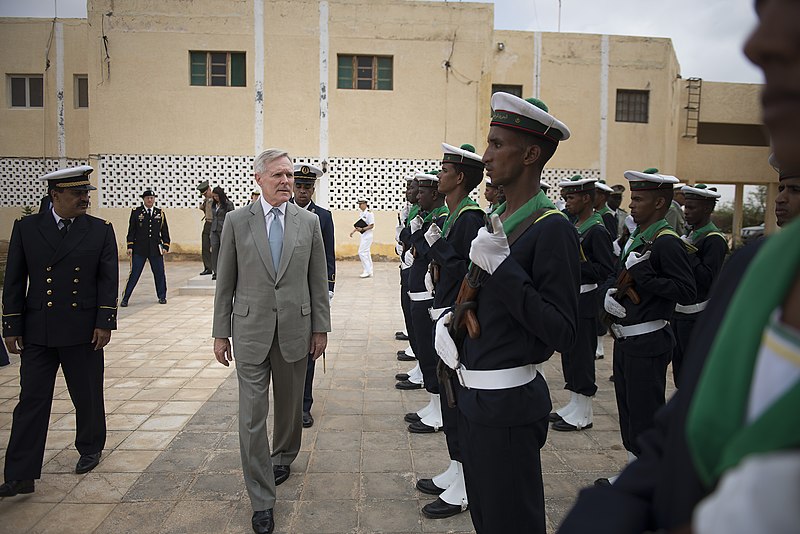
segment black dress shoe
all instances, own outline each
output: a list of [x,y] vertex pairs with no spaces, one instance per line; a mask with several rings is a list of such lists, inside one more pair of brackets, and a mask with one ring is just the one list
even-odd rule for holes
[[199,273],[201,276],[205,275],[209,275],[214,273],[211,270],[207,269],[206,269]]
[[609,381],[612,381],[613,383],[614,379],[614,375],[610,375],[612,376],[609,376]]
[[34,480],[12,480],[0,485],[0,497],[11,497],[20,494],[29,494],[34,492]]
[[286,481],[289,477],[290,473],[290,465],[274,465],[273,469],[275,480],[276,487]]
[[303,412],[302,417],[302,424],[303,428],[310,428],[314,423],[314,419],[310,412]]
[[416,422],[412,423],[408,426],[408,431],[412,433],[425,434],[430,433],[434,433],[441,429],[441,426],[437,431],[437,429],[424,423],[421,420]]
[[436,500],[426,505],[422,509],[422,513],[427,517],[433,519],[441,519],[451,517],[465,511],[467,507],[462,508],[462,505],[454,505],[447,503],[440,498],[437,498]]
[[395,375],[395,379],[398,381],[408,380],[408,379],[410,375],[407,373],[398,373]]
[[212,275],[212,280],[216,280],[217,279],[217,275],[215,274]]
[[409,339],[407,335],[403,332],[401,331],[397,331],[399,332],[395,332],[395,338],[396,340],[405,341]]
[[431,478],[424,478],[418,480],[416,484],[416,488],[423,493],[431,495],[438,495],[442,493],[445,489],[437,487]]
[[397,389],[404,390],[413,390],[422,389],[424,385],[414,383],[407,380],[396,382],[395,386]]
[[101,451],[96,453],[81,455],[76,465],[75,470],[76,474],[83,474],[88,472],[94,469],[99,463],[101,455]]
[[127,300],[123,300],[120,302],[120,306],[122,307],[126,307],[128,306],[128,302]]
[[168,301],[164,298],[160,299],[158,301],[159,304],[166,304],[167,302]]
[[561,419],[561,420],[554,422],[552,426],[552,429],[557,431],[568,432],[583,430],[593,428],[593,423],[589,423],[585,426],[580,428],[565,421],[566,420]]
[[595,356],[595,360],[600,360],[604,359],[604,354],[596,354]]
[[399,350],[401,351],[397,351],[397,360],[400,361],[414,361],[417,359],[416,358],[407,354],[404,350]]
[[550,422],[554,422],[561,421],[562,417],[556,412],[553,412],[548,415],[548,421]]
[[254,511],[251,522],[253,530],[256,534],[269,534],[273,532],[274,527],[273,510],[271,509],[261,511]]
[[405,421],[409,423],[413,423],[417,422],[421,420],[421,417],[415,412],[411,412],[406,414],[405,413],[404,420]]
[[599,478],[594,481],[594,485],[600,487],[610,487],[611,483],[609,479],[607,478]]

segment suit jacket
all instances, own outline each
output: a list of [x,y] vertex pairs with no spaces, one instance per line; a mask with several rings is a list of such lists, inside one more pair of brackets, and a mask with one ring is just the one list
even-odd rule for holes
[[153,206],[153,216],[149,216],[145,207],[141,206],[132,210],[129,220],[127,239],[127,248],[132,250],[134,254],[148,257],[161,255],[159,244],[167,251],[170,245],[169,230],[165,213],[160,208]]
[[329,291],[334,291],[336,270],[335,261],[334,226],[333,220],[330,211],[317,205],[311,200],[306,209],[318,216],[325,250],[328,281],[328,287]]
[[228,201],[228,203],[224,205],[219,205],[217,209],[213,213],[213,217],[211,223],[211,232],[221,233],[223,229],[225,220],[228,213],[232,212],[235,208],[232,202]]
[[118,282],[118,262],[116,241],[112,225],[106,221],[87,215],[76,217],[65,237],[61,237],[51,210],[19,219],[14,223],[9,248],[3,292],[3,336],[23,336],[25,344],[59,347],[90,343],[95,328],[116,329]]
[[278,342],[282,355],[287,362],[295,362],[307,357],[312,332],[330,332],[330,313],[326,277],[325,251],[318,217],[288,202],[286,207],[282,253],[277,273],[274,268],[267,235],[264,212],[260,201],[230,212],[222,233],[218,263],[212,336],[216,338],[227,338],[232,336],[235,358],[255,365],[264,361],[274,340]]

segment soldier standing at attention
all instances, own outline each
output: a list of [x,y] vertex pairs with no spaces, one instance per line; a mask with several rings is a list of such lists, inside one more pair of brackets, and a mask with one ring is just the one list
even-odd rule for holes
[[456,321],[462,310],[446,313],[436,324],[437,353],[458,376],[459,439],[471,516],[477,534],[506,532],[538,534],[546,533],[540,451],[546,440],[551,403],[547,384],[534,368],[556,351],[568,350],[575,343],[578,319],[578,295],[580,279],[578,232],[539,188],[543,167],[556,151],[559,142],[569,138],[569,129],[547,111],[547,107],[537,99],[527,101],[506,93],[494,93],[491,104],[493,112],[483,161],[494,184],[502,185],[507,199],[491,216],[492,232],[482,227],[472,244],[469,256],[474,265],[485,271],[478,295],[465,309],[474,309],[481,333],[474,338],[466,334],[459,350],[444,325]]
[[559,183],[569,213],[576,218],[575,224],[585,259],[580,263],[581,279],[579,302],[579,321],[576,341],[572,348],[562,353],[562,366],[566,389],[570,391],[570,400],[568,404],[551,414],[552,428],[557,431],[574,431],[593,427],[592,398],[597,391],[594,362],[598,338],[596,334],[599,304],[598,285],[605,283],[614,271],[614,259],[612,251],[612,239],[599,214],[593,210],[596,180],[576,175],[570,180]]
[[[396,252],[400,258],[400,302],[404,318],[405,332],[395,332],[395,339],[409,341],[408,347],[397,351],[397,360],[402,361],[417,361],[412,347],[413,327],[411,323],[410,298],[408,292],[408,276],[414,259],[411,250],[404,245],[410,235],[410,223],[420,211],[418,200],[418,183],[414,176],[406,177],[406,189],[405,193],[406,205],[399,215],[398,225],[396,229]],[[407,372],[397,373],[394,378],[399,381],[395,384],[396,389],[422,389],[422,375],[418,363]]]
[[611,194],[615,191],[607,185],[604,180],[598,180],[595,184],[595,209],[601,217],[606,228],[613,239],[617,239],[618,222],[615,213],[609,208],[608,203]]
[[689,258],[695,280],[696,296],[691,302],[679,301],[675,308],[675,314],[671,323],[675,337],[675,346],[672,356],[673,377],[676,387],[680,387],[680,371],[696,320],[707,305],[710,290],[722,267],[728,251],[727,239],[711,220],[711,216],[720,195],[715,188],[710,188],[703,183],[695,186],[683,186],[681,190],[684,197],[685,216],[688,227],[687,234],[681,238],[697,250]]
[[145,262],[149,262],[154,278],[156,291],[159,304],[167,304],[166,296],[167,290],[163,255],[169,252],[170,242],[169,230],[165,213],[159,208],[154,206],[156,194],[150,189],[146,189],[142,194],[143,205],[131,211],[127,237],[127,253],[131,258],[131,268],[120,306],[126,307],[143,270]]
[[[678,181],[675,177],[658,175],[649,168],[646,172],[627,171],[623,174],[629,181],[631,196],[631,214],[637,226],[625,246],[620,259],[619,268],[627,271],[630,282],[616,285],[605,292],[604,308],[614,322],[609,327],[614,338],[613,375],[623,445],[628,452],[628,462],[633,461],[640,454],[639,436],[653,426],[655,412],[665,404],[666,371],[675,344],[670,322],[677,302],[692,302],[695,297],[695,283],[685,245],[664,218],[672,201],[673,185]],[[613,484],[613,479],[599,478],[597,484]],[[639,304],[634,303],[634,295],[638,295]]]
[[34,492],[34,480],[40,478],[57,370],[61,367],[76,413],[76,433],[75,446],[81,456],[74,471],[78,474],[86,473],[98,465],[106,437],[106,427],[103,394],[103,351],[116,327],[118,283],[118,265],[116,240],[110,223],[86,214],[89,203],[89,191],[95,190],[88,178],[93,169],[88,165],[56,171],[40,178],[47,181],[52,209],[15,221],[11,236],[3,292],[3,336],[8,352],[21,355],[19,401],[14,411],[5,462],[5,483],[0,486],[0,498]]
[[203,198],[198,208],[203,212],[204,222],[201,237],[201,252],[204,269],[199,275],[208,275],[213,274],[211,251],[211,242],[210,238],[213,215],[212,203],[213,205],[212,190],[207,180],[202,182],[197,186],[197,190],[202,194]]

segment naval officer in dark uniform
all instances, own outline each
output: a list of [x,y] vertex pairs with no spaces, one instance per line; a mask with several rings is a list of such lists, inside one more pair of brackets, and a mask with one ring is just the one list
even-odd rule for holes
[[106,437],[103,391],[103,348],[111,339],[111,330],[116,329],[118,282],[117,244],[111,223],[85,214],[89,204],[89,191],[95,189],[87,178],[93,169],[89,165],[56,171],[44,176],[53,205],[50,210],[15,221],[11,237],[4,283],[2,320],[4,342],[9,352],[21,355],[19,401],[14,411],[10,438],[5,459],[5,482],[0,488],[0,498],[34,491],[34,480],[40,478],[56,374],[61,366],[76,412],[76,448],[81,456],[75,468],[78,474],[90,471],[98,464]]
[[[334,224],[330,211],[315,204],[312,199],[315,189],[316,180],[323,175],[323,171],[316,166],[294,164],[294,171],[295,180],[293,190],[294,194],[293,201],[298,207],[306,209],[318,216],[325,250],[329,293],[329,299],[332,300],[334,293],[336,266],[335,259]],[[311,411],[313,400],[312,390],[315,367],[315,361],[309,354],[303,397],[302,424],[304,428],[312,427],[314,420]]]
[[141,275],[145,262],[149,262],[154,279],[159,304],[166,304],[166,297],[167,289],[163,255],[169,252],[170,240],[168,225],[165,213],[159,208],[154,206],[156,195],[150,188],[142,192],[143,205],[131,211],[127,237],[127,252],[131,259],[131,269],[120,306],[127,306],[132,293]]

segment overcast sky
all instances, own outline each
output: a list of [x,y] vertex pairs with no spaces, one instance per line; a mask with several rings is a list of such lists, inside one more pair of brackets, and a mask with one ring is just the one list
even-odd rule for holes
[[[567,32],[599,33],[667,37],[672,39],[684,78],[692,76],[714,81],[762,83],[761,73],[749,63],[741,52],[744,41],[756,22],[752,0],[561,0],[561,30]],[[558,31],[559,0],[495,0],[495,25],[497,29],[551,31]],[[0,16],[23,16],[54,17],[56,1],[60,18],[86,18],[86,0],[0,0]]]

